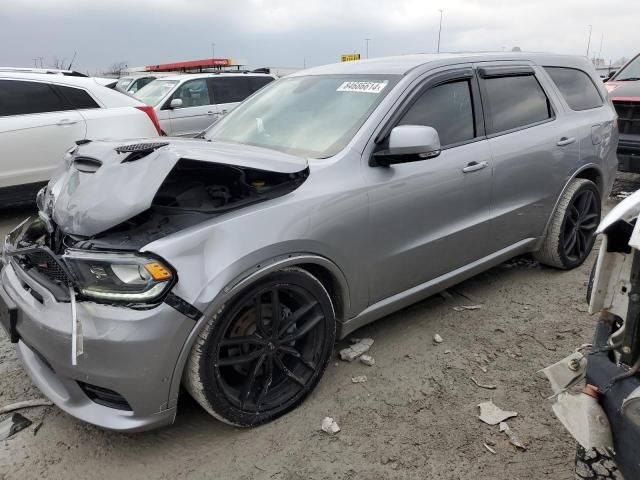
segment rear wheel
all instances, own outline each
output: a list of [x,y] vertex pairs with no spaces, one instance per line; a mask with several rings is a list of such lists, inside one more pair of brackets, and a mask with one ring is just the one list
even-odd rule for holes
[[613,479],[622,480],[623,478],[611,456],[603,449],[594,449],[586,450],[580,445],[577,446],[575,465],[575,480],[600,480]]
[[591,251],[595,240],[595,233],[601,217],[601,202],[598,187],[588,179],[574,179],[563,193],[548,230],[541,249],[534,254],[537,260],[546,265],[562,269],[572,269],[582,264]]
[[336,321],[330,297],[321,283],[306,271],[294,268],[274,273],[240,293],[216,315],[211,318],[199,336],[191,352],[185,376],[185,385],[195,399],[211,414],[224,422],[239,426],[255,426],[279,417],[297,406],[317,385],[330,359],[335,339]]

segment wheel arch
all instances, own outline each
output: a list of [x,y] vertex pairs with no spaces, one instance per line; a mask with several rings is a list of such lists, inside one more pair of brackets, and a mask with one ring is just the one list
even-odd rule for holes
[[602,197],[603,193],[603,173],[600,167],[595,164],[586,164],[575,171],[567,180],[558,194],[555,201],[553,208],[549,214],[546,222],[544,231],[542,233],[538,246],[543,242],[563,195],[572,181],[578,178],[581,178],[589,180],[595,183]]
[[340,268],[332,261],[324,256],[308,253],[297,253],[284,255],[266,260],[244,271],[238,275],[223,288],[213,300],[199,319],[187,338],[181,350],[172,375],[168,404],[168,408],[176,407],[181,381],[188,358],[196,339],[212,315],[216,315],[235,295],[247,287],[271,273],[291,267],[303,269],[318,279],[329,293],[335,312],[339,328],[350,308],[350,297],[349,288],[346,277]]

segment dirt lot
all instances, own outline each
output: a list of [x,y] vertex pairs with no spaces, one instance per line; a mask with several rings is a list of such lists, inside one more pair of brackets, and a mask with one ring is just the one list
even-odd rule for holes
[[[23,412],[34,424],[0,445],[0,479],[64,478],[121,478],[309,479],[509,479],[572,479],[574,444],[551,413],[546,382],[535,375],[539,369],[562,358],[591,337],[595,319],[586,313],[585,286],[592,260],[570,273],[546,269],[525,257],[504,264],[450,289],[453,298],[435,296],[355,332],[356,336],[376,339],[371,351],[377,363],[372,367],[334,360],[315,393],[300,408],[274,423],[252,430],[235,429],[213,420],[185,394],[181,400],[175,425],[158,431],[134,435],[114,434],[77,421],[54,407],[36,408]],[[0,406],[22,400],[42,397],[23,371],[7,339],[0,335]],[[479,422],[477,403],[491,399],[502,408],[519,412],[509,424],[527,446],[527,451],[517,451],[497,429]],[[318,430],[326,415],[334,417],[343,429],[334,438]],[[25,215],[26,211],[0,213],[0,234]],[[629,175],[620,179],[613,193],[640,189],[640,181]],[[481,304],[480,310],[454,311],[454,306]],[[481,383],[498,385],[496,391],[476,387],[471,377]],[[351,377],[366,374],[367,383],[352,384]],[[482,444],[495,441],[496,454],[490,453]],[[435,346],[432,339],[437,332],[445,342]]]

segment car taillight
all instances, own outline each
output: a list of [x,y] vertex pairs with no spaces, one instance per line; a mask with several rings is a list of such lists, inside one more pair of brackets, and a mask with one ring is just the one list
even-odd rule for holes
[[160,125],[154,109],[150,106],[136,106],[135,108],[142,111],[147,114],[157,131],[159,135],[162,135],[162,133]]

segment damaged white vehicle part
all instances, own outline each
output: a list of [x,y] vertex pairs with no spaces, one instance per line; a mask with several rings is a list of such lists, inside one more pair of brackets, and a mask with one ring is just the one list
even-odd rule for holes
[[587,450],[594,448],[613,449],[613,440],[610,425],[607,416],[595,397],[584,392],[578,394],[560,393],[552,407],[556,416],[579,444]]
[[537,372],[544,375],[550,382],[553,394],[549,399],[552,399],[580,381],[585,378],[587,362],[586,358],[581,352],[576,352],[554,364]]

